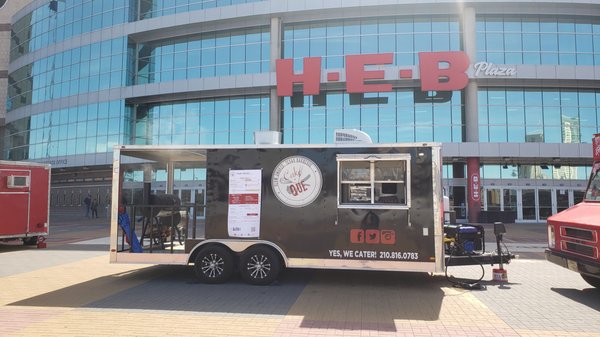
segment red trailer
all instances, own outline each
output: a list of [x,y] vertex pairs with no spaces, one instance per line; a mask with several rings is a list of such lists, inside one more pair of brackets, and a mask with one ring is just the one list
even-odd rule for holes
[[49,232],[49,202],[50,180],[50,165],[26,162],[0,161],[0,213],[3,217],[0,221],[0,241],[22,240],[25,245],[34,245],[38,243],[38,247],[44,247],[44,240]]

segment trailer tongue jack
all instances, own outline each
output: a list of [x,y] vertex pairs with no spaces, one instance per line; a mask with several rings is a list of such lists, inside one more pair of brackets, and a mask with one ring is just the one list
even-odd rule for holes
[[506,231],[504,224],[500,222],[494,222],[494,233],[496,237],[497,249],[498,255],[500,258],[499,264],[499,268],[493,269],[493,280],[501,282],[508,282],[507,275],[507,271],[503,267],[503,261],[501,251],[502,253],[501,247],[501,243],[503,239],[503,235]]

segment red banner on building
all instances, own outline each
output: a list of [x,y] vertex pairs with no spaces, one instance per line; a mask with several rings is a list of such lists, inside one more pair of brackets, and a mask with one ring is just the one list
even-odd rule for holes
[[468,217],[469,222],[478,222],[480,210],[481,210],[481,187],[479,158],[467,158],[467,170],[468,184],[467,188],[468,192]]

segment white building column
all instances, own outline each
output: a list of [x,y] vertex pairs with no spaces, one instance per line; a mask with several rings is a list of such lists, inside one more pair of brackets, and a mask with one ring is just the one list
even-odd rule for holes
[[[276,60],[281,58],[282,52],[281,44],[282,36],[282,20],[278,17],[271,18],[270,35],[270,71],[273,75],[276,71]],[[274,131],[280,131],[281,127],[281,110],[280,98],[277,94],[276,88],[270,88],[270,107],[269,130]]]
[[[481,209],[480,170],[480,162],[479,157],[473,157],[467,156],[467,192],[468,222],[478,222]],[[465,142],[479,142],[478,107],[478,86],[475,79],[470,79],[465,89],[465,100],[463,103],[465,107]],[[471,63],[477,61],[476,30],[476,14],[474,8],[470,7],[465,7],[463,12],[462,21],[462,40],[465,52],[468,56]]]
[[[478,117],[478,102],[477,98],[478,90],[478,86],[475,79],[470,79],[465,91],[465,100],[463,103],[465,106],[465,142],[479,142]],[[476,18],[475,9],[471,7],[465,7],[463,12],[462,21],[462,40],[465,52],[473,64],[477,59],[476,32]]]

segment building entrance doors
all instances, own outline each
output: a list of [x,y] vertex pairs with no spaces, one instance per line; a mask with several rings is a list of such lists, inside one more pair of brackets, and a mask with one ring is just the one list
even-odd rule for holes
[[483,193],[483,202],[482,207],[484,211],[516,211],[516,222],[544,222],[548,217],[565,209],[581,201],[583,197],[583,191],[566,188],[546,187],[512,187],[508,188],[500,187],[485,187]]

